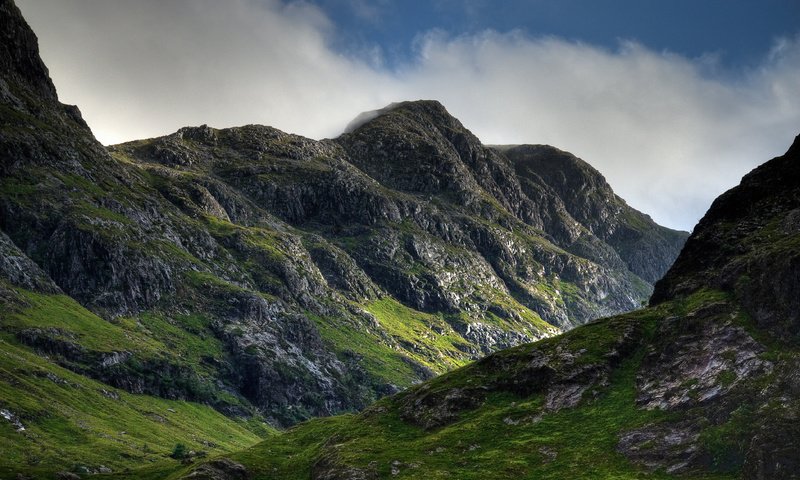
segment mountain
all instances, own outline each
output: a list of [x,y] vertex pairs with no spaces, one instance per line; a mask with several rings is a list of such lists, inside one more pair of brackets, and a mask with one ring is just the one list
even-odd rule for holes
[[[37,266],[42,281],[27,279],[14,262],[4,269],[2,314],[8,338],[73,371],[130,392],[206,403],[229,415],[248,416],[260,411],[275,425],[288,425],[306,418],[362,408],[375,399],[499,349],[535,340],[601,316],[637,308],[680,249],[686,235],[659,226],[617,198],[599,174],[574,156],[560,167],[549,162],[550,150],[544,147],[486,148],[436,101],[409,102],[390,106],[337,139],[317,141],[256,125],[219,130],[204,126],[183,128],[172,135],[105,148],[96,141],[76,107],[61,105],[39,55],[35,37],[11,2],[4,1],[2,67],[2,187],[0,191],[0,225],[5,243],[22,262]],[[51,316],[42,324],[42,306],[67,296],[83,314],[112,325],[117,342],[95,343],[95,326]],[[534,162],[551,165],[539,174]]]
[[[515,475],[536,478],[798,478],[800,437],[800,324],[797,314],[800,276],[800,135],[788,152],[746,175],[739,186],[719,197],[698,225],[670,272],[657,284],[650,308],[590,323],[553,338],[506,350],[380,401],[359,415],[315,420],[231,457],[231,464],[244,467],[253,478],[508,478]],[[223,464],[206,464],[194,470],[210,477],[224,474]]]
[[601,175],[581,160],[547,146],[486,147],[436,101],[404,102],[364,116],[338,139],[316,141],[258,125],[226,129],[188,126],[169,136],[106,147],[97,142],[77,107],[61,104],[38,50],[36,38],[11,0],[0,0],[0,157],[0,446],[0,477],[49,474],[62,469],[82,473],[118,473],[152,464],[155,474],[176,464],[169,456],[178,443],[200,455],[230,454],[303,419],[362,409],[377,399],[501,349],[544,338],[602,316],[640,307],[682,246],[687,234],[662,228],[615,196]]
[[593,478],[800,479],[800,308],[800,135],[786,154],[771,160],[744,177],[741,184],[718,198],[695,229],[674,265],[656,286],[649,308],[588,323],[556,337],[505,350],[381,400],[357,415],[312,420],[223,460],[188,468],[182,473],[203,478],[224,478],[232,464],[255,479],[492,478]]
[[[546,145],[498,146],[512,162],[526,195],[540,205],[548,205],[549,214],[545,218],[547,229],[564,248],[602,264],[614,265],[618,269],[627,269],[652,285],[659,280],[675,259],[674,252],[679,251],[686,240],[686,233],[657,226],[650,217],[630,207],[615,194],[602,175],[588,164],[571,154]],[[577,224],[584,228],[566,229],[562,227]]]
[[[35,36],[10,0],[0,0],[0,155],[0,478],[19,478],[96,473],[135,478],[597,478],[797,478],[800,429],[800,136],[786,154],[756,169],[715,202],[690,236],[661,227],[616,196],[598,171],[571,154],[543,145],[485,146],[436,101],[404,102],[362,115],[339,138],[317,141],[256,125],[226,129],[190,126],[168,136],[107,147],[98,144],[76,107],[61,104],[39,55]],[[363,412],[310,420],[279,434],[271,427],[358,409]],[[648,298],[651,306],[627,314]]]

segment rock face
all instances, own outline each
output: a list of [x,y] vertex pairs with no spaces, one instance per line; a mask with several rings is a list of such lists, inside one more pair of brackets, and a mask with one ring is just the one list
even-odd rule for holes
[[[566,329],[599,316],[634,308],[649,290],[648,283],[631,270],[613,247],[593,234],[591,228],[600,231],[600,219],[586,227],[569,214],[558,192],[541,180],[535,201],[524,192],[512,160],[499,150],[485,147],[437,102],[408,102],[388,107],[353,131],[337,139],[318,142],[257,125],[217,131],[208,127],[186,128],[170,136],[111,147],[114,158],[132,160],[152,172],[174,180],[191,171],[191,180],[208,184],[178,186],[195,191],[182,200],[185,209],[248,227],[268,215],[305,235],[312,234],[342,251],[335,257],[318,248],[316,261],[326,262],[326,280],[352,296],[350,289],[364,286],[342,283],[333,260],[348,262],[348,271],[371,282],[378,296],[387,293],[419,311],[474,314],[486,310],[487,295],[509,296],[553,325]],[[616,197],[599,175],[577,158],[585,171],[574,171],[576,189],[600,180],[605,187],[592,195],[598,203],[614,202],[613,225],[604,226],[603,237],[619,230],[639,244],[630,248],[618,241],[620,253],[631,249],[654,261],[640,272],[654,278],[663,273],[678,251],[686,234],[659,227]],[[632,229],[624,216],[634,216],[652,238]],[[514,314],[505,306],[493,304],[503,317]],[[576,206],[586,220],[593,215]]]
[[[398,103],[364,118],[338,139],[317,141],[256,125],[219,130],[205,126],[184,128],[171,135],[104,148],[95,140],[76,107],[61,105],[38,53],[35,36],[10,0],[1,0],[2,40],[0,47],[0,252],[0,294],[4,301],[0,315],[35,318],[48,301],[65,294],[80,303],[89,321],[43,328],[35,324],[6,328],[17,341],[73,370],[129,391],[206,402],[231,415],[264,414],[273,424],[288,425],[302,419],[361,408],[377,398],[496,350],[547,337],[601,316],[637,309],[681,247],[685,234],[660,227],[616,197],[600,175],[582,161],[550,147],[486,147],[436,101]],[[101,319],[120,329],[120,344],[113,348],[92,341],[92,326]]]
[[242,465],[225,458],[221,458],[202,465],[195,470],[180,478],[188,480],[246,480],[250,477],[246,469]]
[[[675,259],[674,252],[679,252],[686,239],[685,232],[678,232],[658,226],[646,215],[631,208],[613,192],[602,175],[589,165],[571,154],[549,146],[535,145],[524,145],[509,147],[498,147],[513,163],[526,194],[538,204],[547,205],[546,214],[541,220],[544,228],[552,234],[561,247],[613,268],[623,265],[632,272],[651,284],[659,280]],[[564,228],[576,224],[572,229]]]

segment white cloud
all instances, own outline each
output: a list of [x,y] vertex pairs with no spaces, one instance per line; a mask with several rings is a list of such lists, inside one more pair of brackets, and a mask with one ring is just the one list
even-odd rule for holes
[[263,122],[290,131],[316,136],[334,135],[351,119],[353,111],[385,102],[382,85],[390,79],[363,63],[330,52],[327,41],[332,26],[319,10],[307,4],[262,0],[174,0],[166,3],[160,0],[31,0],[18,2],[40,38],[43,58],[48,65],[62,101],[78,104],[100,141],[108,143],[169,133],[184,125],[206,123],[220,127]]
[[761,67],[733,78],[719,74],[707,59],[692,61],[674,54],[653,52],[634,42],[624,42],[614,51],[552,38],[531,39],[519,33],[502,34],[488,32],[475,36],[448,38],[438,34],[429,35],[420,42],[420,61],[403,80],[410,96],[421,91],[426,97],[437,98],[488,143],[548,143],[573,152],[598,168],[622,197],[666,224],[689,229],[718,194],[737,183],[741,176],[756,165],[784,151],[800,128],[800,48],[797,41],[783,40]]
[[351,59],[332,50],[328,41],[336,28],[318,9],[303,2],[284,4],[276,0],[174,0],[168,3],[156,0],[17,0],[41,40],[42,51],[63,101],[78,104],[100,140],[108,143],[169,133],[184,125],[206,123],[219,127],[259,122],[316,138],[337,135],[356,114],[403,99],[436,98],[486,143],[548,143],[579,155],[601,171],[621,196],[662,223],[689,230],[718,194],[737,183],[740,177],[756,165],[783,152],[800,129],[800,46],[798,39],[779,39],[760,65],[742,72],[723,72],[712,53],[697,60],[665,52],[655,52],[634,42],[622,42],[615,51],[549,37],[532,38],[516,32],[451,37],[439,31],[422,34],[415,43],[418,54],[413,62],[392,71],[381,68],[377,58]]

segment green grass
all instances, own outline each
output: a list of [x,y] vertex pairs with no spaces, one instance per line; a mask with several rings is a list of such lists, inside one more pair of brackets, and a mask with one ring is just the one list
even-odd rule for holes
[[717,303],[730,301],[732,297],[729,293],[717,290],[705,289],[701,289],[684,298],[679,301],[671,303],[675,313],[679,315],[684,316],[692,314],[703,307]]
[[723,424],[709,428],[703,431],[700,438],[701,443],[711,457],[711,468],[717,471],[735,473],[739,471],[743,464],[746,451],[751,441],[755,416],[751,405],[744,403],[732,413],[731,417]]
[[463,365],[467,362],[468,356],[457,346],[465,347],[470,346],[444,319],[441,315],[423,313],[408,307],[390,297],[384,297],[366,305],[365,310],[374,316],[382,328],[396,340],[402,344],[408,345],[407,354],[414,359],[438,373],[442,373],[456,367]]
[[173,356],[178,357],[182,362],[193,366],[196,373],[215,373],[209,369],[208,362],[223,358],[225,354],[224,346],[211,329],[211,320],[207,315],[197,314],[179,315],[171,319],[154,313],[147,313],[139,316],[139,324],[154,338],[158,338]]
[[37,293],[21,289],[15,289],[21,306],[13,307],[8,304],[0,308],[3,331],[13,333],[27,328],[54,329],[60,332],[57,336],[64,340],[79,344],[88,350],[99,352],[129,351],[146,354],[153,354],[164,349],[163,345],[141,332],[134,323],[121,322],[117,324],[107,322],[83,307],[67,295],[50,295]]
[[189,285],[200,291],[208,292],[212,296],[228,293],[235,293],[245,291],[245,289],[239,286],[221,279],[211,273],[189,270],[183,274]]
[[[673,414],[636,407],[636,376],[649,343],[656,340],[657,323],[666,314],[694,311],[705,304],[725,298],[717,292],[701,292],[690,299],[588,324],[557,337],[499,352],[489,359],[465,366],[428,382],[430,392],[483,385],[488,387],[482,405],[463,411],[453,423],[428,431],[404,421],[400,414],[403,401],[416,390],[381,400],[360,414],[311,420],[275,436],[270,429],[226,419],[207,407],[115,392],[119,401],[102,394],[111,389],[55,366],[15,345],[2,344],[0,362],[0,399],[1,406],[17,414],[33,436],[29,444],[21,443],[10,424],[0,424],[0,447],[8,448],[10,458],[27,471],[47,472],[75,457],[72,467],[106,465],[128,478],[175,478],[191,469],[168,457],[178,443],[243,463],[254,479],[307,479],[318,469],[363,470],[382,478],[470,479],[515,478],[557,479],[570,478],[655,479],[674,478],[664,472],[642,470],[615,450],[621,432],[673,419]],[[575,364],[606,362],[605,354],[619,345],[624,334],[633,339],[633,348],[613,370],[608,384],[585,394],[580,406],[547,413],[541,392],[521,397],[501,387],[538,355],[570,352]],[[753,415],[744,405],[727,422],[705,431],[700,441],[712,457],[714,473],[683,478],[722,479],[738,477],[741,447]],[[431,327],[444,327],[442,317],[414,311],[389,297],[372,302],[366,308],[391,335],[422,339]],[[330,318],[312,317],[327,338],[337,338],[339,347],[374,348],[378,351],[363,350],[364,361],[385,361],[371,366],[376,373],[391,377],[392,368],[405,364],[356,325],[345,328]],[[143,322],[148,329],[164,329],[161,335],[175,335],[179,344],[181,331],[197,334],[207,328],[208,318],[188,315],[170,322],[154,317]],[[187,352],[206,350],[209,345],[182,346]],[[255,446],[255,430],[268,438]],[[399,369],[395,373],[399,382],[410,372]],[[40,397],[55,408],[43,409]],[[3,474],[15,471],[7,466]]]
[[96,198],[100,198],[106,196],[107,192],[102,188],[86,178],[78,175],[73,174],[55,173],[54,175],[62,182],[65,187],[78,193],[82,196],[86,194],[90,194]]
[[[518,478],[554,479],[575,478],[651,479],[673,478],[662,472],[648,472],[632,464],[616,450],[619,434],[628,430],[668,419],[668,413],[637,409],[635,378],[645,350],[641,348],[626,359],[613,373],[608,387],[600,388],[595,398],[585,398],[579,407],[543,414],[543,399],[541,395],[522,397],[496,390],[491,391],[481,407],[464,413],[457,422],[434,431],[425,431],[402,420],[399,413],[402,396],[382,400],[362,414],[307,422],[231,457],[246,465],[256,479],[308,479],[314,465],[324,464],[369,471],[381,478],[467,479]],[[635,322],[645,338],[654,335],[656,319],[652,314],[635,314],[622,320],[602,322],[575,330],[561,337],[514,349],[509,355],[515,355],[524,364],[527,349],[548,349],[559,344],[574,352],[586,349],[585,355],[595,358],[617,334],[622,322]],[[433,380],[432,384],[459,386],[469,379],[476,380],[479,363]],[[722,474],[687,478],[733,478],[732,474]]]
[[75,208],[75,214],[94,221],[99,221],[114,222],[121,225],[119,227],[132,224],[131,220],[123,215],[91,203],[86,201],[79,201]]
[[207,406],[185,402],[164,400],[142,395],[132,395],[61,368],[17,345],[0,340],[0,408],[9,410],[19,418],[26,430],[18,433],[9,422],[0,418],[0,449],[3,453],[3,460],[0,464],[0,478],[13,478],[16,472],[40,474],[62,470],[74,470],[82,465],[94,469],[103,464],[117,472],[149,466],[158,469],[175,469],[177,462],[167,457],[177,443],[183,443],[193,450],[207,452],[210,456],[248,447],[260,439],[253,431],[265,434],[269,430],[226,417]]
[[558,333],[557,329],[545,321],[535,312],[518,301],[512,296],[506,293],[496,289],[485,289],[482,293],[483,297],[487,299],[490,305],[497,307],[507,312],[514,312],[520,316],[521,321],[507,317],[502,319],[490,311],[488,311],[486,317],[496,325],[507,331],[515,331],[520,332],[533,328],[537,334],[549,334]]
[[[357,306],[373,316],[377,322],[378,329],[357,324],[353,321],[335,317],[324,317],[307,312],[308,317],[313,319],[322,336],[339,356],[344,358],[356,356],[360,364],[375,379],[405,388],[411,385],[419,378],[419,374],[407,359],[412,360],[436,373],[444,373],[467,364],[472,357],[469,351],[479,351],[478,347],[464,338],[451,325],[455,323],[464,323],[472,321],[465,316],[444,315],[421,312],[404,305],[392,297],[385,297]],[[534,313],[509,296],[498,292],[490,292],[495,305],[502,302],[503,307],[519,313],[522,321],[501,318],[489,312],[483,320],[504,330],[519,328],[552,329],[550,325],[543,321]]]
[[402,359],[404,355],[391,347],[384,342],[375,334],[341,319],[332,317],[323,317],[309,313],[308,317],[314,321],[321,335],[339,357],[343,359],[355,357],[360,365],[375,379],[404,388],[410,386],[418,376],[411,365]]
[[202,314],[177,315],[173,318],[167,318],[162,314],[154,312],[144,313],[136,318],[117,318],[109,322],[87,310],[71,298],[64,295],[48,295],[17,289],[16,293],[20,296],[23,307],[0,309],[0,316],[3,320],[2,331],[12,333],[31,328],[45,329],[48,336],[79,345],[88,351],[103,353],[126,351],[136,354],[140,358],[171,357],[173,361],[202,368],[204,358],[220,358],[224,352],[222,343],[214,334],[211,328],[211,318]]
[[[251,408],[244,401],[219,387],[214,379],[220,377],[220,369],[228,368],[225,362],[229,360],[223,344],[212,329],[212,316],[200,314],[168,315],[157,311],[146,312],[134,318],[122,317],[107,321],[90,312],[69,297],[62,295],[47,295],[16,289],[17,299],[14,305],[0,306],[0,338],[15,345],[20,343],[19,332],[36,328],[37,336],[47,341],[82,349],[81,355],[62,358],[56,353],[52,354],[62,365],[95,378],[105,378],[104,375],[128,375],[142,380],[153,388],[174,388],[184,393],[186,398],[202,400],[217,406],[229,405]],[[129,359],[110,370],[98,366],[103,353],[125,352],[132,354]]]
[[38,188],[36,184],[26,180],[13,177],[5,177],[1,183],[0,181],[0,196],[6,198],[10,197],[16,201],[23,201],[28,197],[37,193]]

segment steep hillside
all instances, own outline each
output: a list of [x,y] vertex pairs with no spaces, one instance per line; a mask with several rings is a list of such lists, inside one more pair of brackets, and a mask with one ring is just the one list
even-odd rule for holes
[[503,478],[609,478],[800,479],[800,357],[797,306],[800,290],[800,135],[786,155],[773,159],[744,177],[740,185],[718,198],[693,233],[675,265],[657,287],[650,308],[593,322],[556,337],[506,350],[377,402],[360,414],[309,421],[228,459],[229,464],[208,463],[172,473],[175,479],[190,471],[218,479],[230,464],[246,469],[252,479]]
[[[3,42],[0,53],[0,225],[4,258],[0,289],[0,333],[11,348],[34,353],[50,364],[127,392],[202,403],[232,417],[263,418],[282,427],[308,418],[361,409],[376,399],[497,350],[545,337],[600,316],[631,310],[648,297],[652,286],[638,274],[646,276],[617,244],[603,240],[602,219],[586,223],[566,207],[571,198],[542,177],[543,196],[530,198],[509,156],[484,146],[437,102],[411,102],[391,106],[336,140],[315,141],[259,125],[223,130],[193,126],[164,137],[105,148],[96,141],[76,107],[61,104],[38,53],[36,39],[11,0],[0,0]],[[664,257],[676,256],[683,235],[650,224],[646,227],[677,239],[669,244],[645,235],[639,240]],[[594,177],[576,172],[575,185],[592,184]],[[542,199],[562,206],[554,219]],[[16,382],[0,376],[12,391]]]
[[[0,404],[0,478],[52,478],[54,472],[65,470],[78,473],[106,473],[153,467],[157,469],[174,468],[177,462],[169,457],[179,443],[199,457],[238,450],[253,444],[275,431],[255,416],[248,419],[227,417],[209,406],[128,393],[142,389],[147,381],[161,386],[160,396],[174,398],[179,391],[203,392],[202,371],[182,375],[170,370],[141,372],[140,376],[126,374],[130,369],[144,368],[143,362],[168,365],[173,361],[168,352],[173,346],[153,338],[127,318],[109,322],[88,311],[61,291],[42,270],[21,252],[4,234],[0,234]],[[82,376],[88,366],[96,367],[92,375],[103,379],[135,378],[141,383],[114,386]],[[189,350],[199,347],[191,344],[182,347]],[[187,373],[192,369],[187,362],[183,367]],[[134,359],[146,359],[141,363],[130,362]],[[228,394],[232,403],[239,401]]]
[[[557,243],[567,250],[610,266],[622,265],[649,283],[656,283],[671,265],[686,240],[686,234],[659,226],[648,216],[628,206],[625,201],[615,194],[602,175],[588,164],[571,154],[546,145],[497,146],[511,160],[526,194],[540,204],[548,205],[550,229]],[[581,225],[571,230],[558,230],[558,225]],[[604,244],[612,247],[603,249]],[[569,223],[570,216],[575,222]]]

